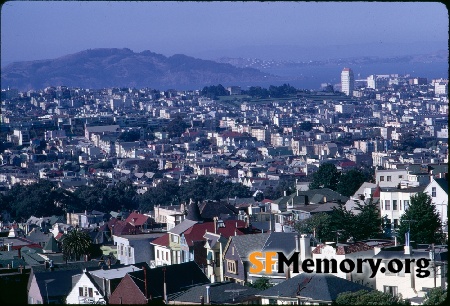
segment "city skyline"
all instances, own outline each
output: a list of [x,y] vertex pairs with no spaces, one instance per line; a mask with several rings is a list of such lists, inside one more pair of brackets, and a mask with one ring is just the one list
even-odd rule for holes
[[[288,58],[326,57],[332,55],[336,56],[375,53],[381,55],[394,55],[430,52],[446,48],[448,39],[448,13],[444,4],[436,2],[388,3],[369,2],[365,3],[335,2],[320,3],[306,2],[115,2],[90,2],[56,1],[36,2],[19,1],[4,3],[1,13],[2,66],[15,61],[49,59],[91,48],[129,48],[136,52],[148,50],[168,56],[180,53],[199,58],[211,59],[222,56],[244,56]],[[418,18],[424,22],[417,23]]]

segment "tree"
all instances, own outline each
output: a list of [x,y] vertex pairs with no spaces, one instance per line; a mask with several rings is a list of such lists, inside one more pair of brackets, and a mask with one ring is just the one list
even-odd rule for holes
[[341,194],[347,197],[348,197],[354,194],[361,186],[366,180],[365,176],[362,172],[355,169],[352,169],[340,175],[339,180],[339,181],[336,186],[336,191]]
[[185,131],[188,126],[189,125],[185,122],[184,121],[181,116],[178,116],[171,120],[167,126],[167,132],[169,133],[169,137],[180,137],[183,132]]
[[300,124],[300,128],[305,131],[310,131],[312,128],[312,123],[309,121],[305,121]]
[[437,288],[433,288],[428,292],[426,293],[425,298],[423,305],[443,305],[447,297],[447,289],[444,289],[440,287],[435,287]]
[[79,260],[80,256],[84,255],[88,255],[88,251],[92,245],[92,241],[88,233],[80,230],[75,229],[75,230],[70,231],[61,238],[63,256],[65,260],[75,260],[75,261]]
[[420,192],[410,197],[410,205],[400,219],[400,224],[398,232],[398,238],[401,243],[405,243],[405,234],[410,230],[409,234],[410,236],[410,241],[414,241],[417,243],[441,243],[444,237],[442,231],[442,226],[439,215],[436,211],[435,206],[431,204],[432,198],[426,193]]
[[340,174],[337,169],[335,165],[330,163],[325,163],[319,166],[319,170],[312,175],[312,181],[309,186],[310,189],[327,188],[332,190],[336,190],[337,185],[339,181]]
[[362,240],[379,237],[382,233],[382,220],[380,216],[378,206],[373,203],[372,197],[367,204],[361,204],[358,200],[356,203],[357,205],[356,210],[359,210],[359,214],[354,214],[352,223],[353,225],[351,235],[355,241]]
[[262,277],[257,279],[255,282],[251,283],[246,283],[247,286],[261,290],[264,290],[274,286],[275,285],[270,282],[270,278],[264,276]]
[[401,298],[400,296],[395,296],[375,290],[371,291],[364,290],[360,290],[355,292],[345,292],[338,294],[334,304],[337,305],[410,305],[410,302]]
[[331,241],[335,239],[336,235],[333,231],[332,224],[332,218],[330,214],[324,213],[318,213],[313,215],[309,218],[302,220],[296,223],[295,226],[296,231],[300,234],[313,234],[316,239],[322,242]]
[[138,141],[140,138],[140,132],[135,130],[130,130],[132,131],[126,131],[122,133],[119,135],[118,139],[123,141],[128,142]]

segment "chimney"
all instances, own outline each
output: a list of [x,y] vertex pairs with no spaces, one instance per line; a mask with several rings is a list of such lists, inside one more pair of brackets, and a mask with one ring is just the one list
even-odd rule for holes
[[376,255],[381,251],[381,247],[374,247],[374,255]]
[[209,292],[210,286],[206,286],[206,304],[210,304],[210,296]]
[[108,296],[107,292],[107,288],[106,279],[107,278],[103,277],[103,286],[104,296],[106,297]]
[[146,268],[147,267],[143,266],[144,278],[144,291],[146,299],[148,297],[148,293],[147,278],[147,273]]
[[217,234],[217,217],[215,217],[213,218],[214,224],[214,233]]
[[284,197],[288,196],[287,195],[287,191],[285,189],[284,191]]
[[7,251],[12,251],[12,249],[13,243],[8,243],[7,246]]
[[22,274],[23,274],[23,267],[21,264],[19,267],[19,273]]
[[404,248],[404,254],[406,255],[410,255],[411,253],[411,249],[413,248],[409,245],[405,245]]
[[301,261],[303,261],[311,257],[310,242],[310,237],[305,234],[301,234],[300,243],[300,257]]

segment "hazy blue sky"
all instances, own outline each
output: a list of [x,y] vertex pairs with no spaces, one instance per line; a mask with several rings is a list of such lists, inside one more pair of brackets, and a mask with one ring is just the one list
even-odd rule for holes
[[[325,3],[303,2],[139,2],[14,1],[5,3],[1,11],[1,59],[3,63],[20,60],[48,59],[91,48],[129,48],[136,52],[150,50],[167,56],[179,53],[200,57],[209,57],[236,54],[248,47],[254,50],[267,48],[274,57],[282,46],[300,46],[309,50],[326,50],[327,46],[365,44],[376,46],[391,46],[395,51],[402,46],[405,50],[419,46],[430,47],[446,45],[448,38],[448,12],[444,4],[437,2],[357,2],[331,2]],[[421,43],[430,42],[429,46]]]

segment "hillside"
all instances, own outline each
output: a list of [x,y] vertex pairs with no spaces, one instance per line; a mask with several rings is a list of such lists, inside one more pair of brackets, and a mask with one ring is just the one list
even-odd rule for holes
[[148,51],[136,53],[129,49],[103,49],[91,49],[68,55],[54,59],[11,63],[1,70],[1,78],[2,88],[11,87],[21,90],[29,90],[61,85],[84,88],[133,87],[140,88],[147,87],[161,89],[175,88],[180,89],[198,89],[208,85],[216,85],[220,83],[225,86],[242,83],[278,80],[278,77],[268,74],[252,68],[238,68],[230,64],[198,59],[180,54],[168,57]]

